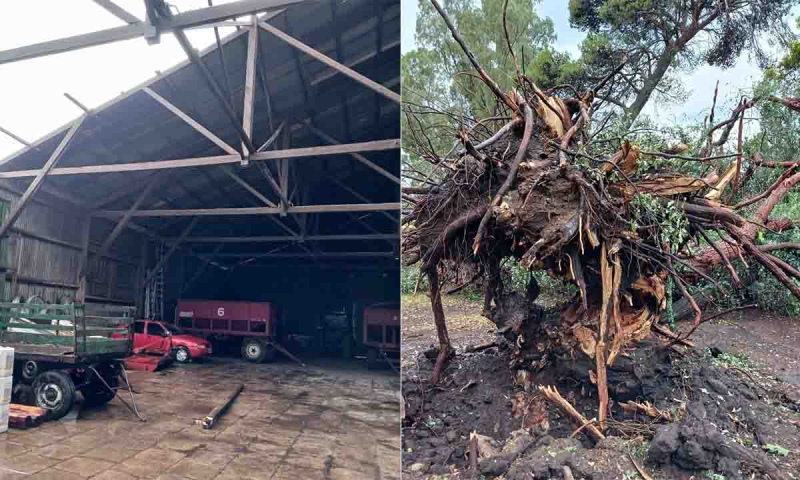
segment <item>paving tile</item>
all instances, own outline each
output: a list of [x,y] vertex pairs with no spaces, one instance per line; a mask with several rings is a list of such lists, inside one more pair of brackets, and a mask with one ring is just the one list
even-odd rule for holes
[[117,463],[121,462],[137,454],[140,450],[135,450],[130,448],[118,446],[115,444],[102,445],[104,446],[95,447],[82,454],[82,456]]
[[184,458],[168,470],[167,474],[177,475],[183,478],[195,480],[210,480],[217,476],[224,467],[226,465],[216,465],[198,462],[196,459],[188,458]]
[[180,461],[185,455],[181,453],[166,449],[152,448],[143,451],[128,459],[119,464],[116,468],[124,472],[137,477],[153,477],[165,472],[171,467]]
[[55,468],[49,468],[27,477],[30,480],[81,480],[87,477],[70,472]]
[[55,465],[57,469],[66,471],[80,476],[84,478],[88,478],[107,470],[114,465],[112,462],[85,457],[75,457]]
[[58,443],[49,445],[33,450],[31,453],[42,456],[59,460],[65,460],[79,455],[93,448],[94,447],[91,445],[69,444],[61,443]]
[[285,464],[278,468],[270,480],[296,480],[301,479],[314,480],[318,479],[321,480],[325,478],[325,476],[322,470],[318,470],[308,469],[286,464]]
[[[148,422],[140,422],[117,400],[104,407],[83,411],[77,420],[48,422],[37,428],[24,431],[14,430],[0,436],[0,478],[4,480],[29,479],[38,475],[42,478],[70,479],[86,476],[90,470],[66,471],[86,461],[107,462],[113,465],[91,478],[102,480],[161,479],[219,480],[310,479],[323,478],[328,454],[333,457],[329,478],[399,478],[399,380],[391,376],[368,372],[359,366],[343,370],[313,366],[305,371],[289,363],[252,364],[230,359],[214,359],[209,362],[175,366],[161,373],[131,372],[131,380],[139,392],[137,403]],[[206,415],[218,401],[218,392],[227,390],[239,378],[245,382],[245,391],[213,430],[203,430],[193,421]]]
[[91,480],[134,480],[137,478],[129,474],[116,469],[112,468],[101,473],[91,478]]
[[281,459],[275,459],[274,463],[272,459],[266,458],[262,455],[249,453],[236,456],[223,470],[223,472],[228,472],[239,476],[239,478],[250,480],[262,480],[266,478],[271,478],[278,468],[277,462]]
[[9,458],[0,458],[0,466],[12,473],[19,473],[32,474],[57,464],[59,460],[28,453],[24,453],[17,456]]

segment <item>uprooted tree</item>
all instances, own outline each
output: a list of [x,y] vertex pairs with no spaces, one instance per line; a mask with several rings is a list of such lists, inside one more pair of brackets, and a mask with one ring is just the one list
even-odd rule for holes
[[[658,151],[645,151],[625,138],[617,139],[618,150],[609,152],[607,139],[600,143],[593,134],[592,122],[599,95],[627,64],[624,55],[607,75],[583,92],[568,84],[542,90],[516,67],[516,88],[504,92],[479,64],[441,7],[432,1],[481,80],[497,99],[496,115],[460,131],[457,145],[448,154],[425,156],[439,176],[427,178],[425,184],[405,189],[403,197],[409,208],[403,219],[403,264],[419,264],[428,281],[439,346],[431,381],[436,384],[454,351],[449,339],[441,298],[441,274],[470,264],[485,281],[484,313],[513,347],[512,368],[524,378],[563,358],[583,363],[600,399],[597,420],[601,432],[605,427],[610,398],[630,388],[623,375],[610,382],[608,372],[619,362],[624,350],[649,337],[654,330],[670,337],[665,348],[684,341],[710,316],[703,317],[704,298],[690,294],[690,285],[702,280],[725,294],[726,288],[709,274],[714,266],[725,266],[734,285],[741,281],[731,261],[756,262],[800,299],[800,272],[773,254],[779,249],[800,249],[799,243],[758,245],[758,232],[786,228],[784,219],[771,219],[774,208],[800,180],[800,161],[774,162],[755,154],[745,159],[743,143],[744,114],[759,103],[772,102],[800,111],[800,99],[769,96],[741,100],[726,119],[715,121],[714,106],[707,120],[705,141],[694,150],[686,145],[666,146]],[[509,291],[502,284],[501,263],[511,257],[530,271],[542,271],[575,284],[579,293],[556,312],[543,312],[535,303],[539,288],[533,279],[525,292]],[[658,326],[667,304],[667,290],[673,281],[692,314],[692,327],[680,335]],[[778,179],[761,194],[734,204],[731,200],[756,169],[783,169]],[[697,166],[692,174],[662,162],[657,172],[639,173],[642,162],[650,159],[677,160]],[[566,403],[555,390],[540,386],[541,394],[555,403]],[[735,153],[717,153],[730,140],[737,140]],[[714,169],[711,161],[727,160],[726,168]],[[746,216],[740,212],[756,204],[755,213]],[[506,45],[516,63],[510,39]]]

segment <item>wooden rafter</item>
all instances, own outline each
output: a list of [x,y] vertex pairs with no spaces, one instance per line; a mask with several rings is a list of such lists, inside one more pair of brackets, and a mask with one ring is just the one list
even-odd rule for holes
[[75,122],[57,147],[52,153],[43,167],[37,171],[34,179],[29,185],[23,194],[14,205],[6,219],[0,228],[0,237],[6,235],[30,200],[36,193],[42,185],[45,178],[52,170],[67,148],[86,117],[82,116]]
[[229,154],[238,156],[239,152],[234,148],[223,141],[209,130],[187,114],[182,111],[173,104],[148,87],[144,87],[143,91],[171,112],[209,140]]
[[[243,207],[241,208],[172,209],[140,210],[133,213],[133,217],[167,217],[190,216],[226,216],[249,215],[275,215],[281,213],[281,209],[277,207]],[[400,210],[400,203],[374,203],[372,204],[338,204],[293,206],[289,207],[288,212],[301,214],[316,213],[348,212],[369,211]],[[108,217],[116,217],[125,215],[128,210],[103,210],[95,212],[97,216]]]
[[393,91],[325,55],[273,26],[265,22],[259,22],[260,27],[291,46],[316,59],[345,75],[375,91],[398,104],[402,101],[400,95]]
[[[49,175],[68,175],[154,170],[230,164],[238,163],[240,158],[238,154],[234,155],[224,155],[182,159],[141,162],[53,168]],[[388,139],[368,142],[277,150],[253,153],[250,157],[250,161],[260,161],[332,155],[355,152],[398,149],[400,145],[400,139]],[[37,169],[32,170],[24,170],[0,172],[0,178],[13,178],[36,177],[41,171]]]
[[[348,152],[349,155],[369,168],[373,170],[399,185],[401,184],[400,178],[371,161],[359,153],[353,152]],[[343,145],[340,141],[324,132],[312,125],[310,121],[306,120],[306,125],[313,133],[326,142],[332,145]]]

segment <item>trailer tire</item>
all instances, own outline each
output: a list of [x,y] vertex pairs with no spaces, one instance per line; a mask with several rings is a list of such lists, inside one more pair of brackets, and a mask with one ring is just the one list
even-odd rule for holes
[[255,363],[260,363],[267,357],[267,348],[264,343],[257,339],[248,338],[243,341],[242,348],[242,357],[246,360]]
[[184,346],[179,346],[175,351],[175,360],[179,363],[183,364],[191,362],[192,358],[189,349]]
[[75,387],[74,383],[69,375],[62,371],[56,370],[51,370],[42,373],[33,381],[33,395],[35,405],[48,411],[51,419],[56,420],[67,414],[71,409],[75,400]]

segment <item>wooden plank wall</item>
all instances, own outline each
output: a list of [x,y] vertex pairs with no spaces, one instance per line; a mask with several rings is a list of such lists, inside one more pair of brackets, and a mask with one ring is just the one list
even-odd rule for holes
[[[34,295],[39,295],[46,302],[60,302],[74,299],[78,284],[82,239],[86,217],[79,212],[57,207],[49,202],[31,201],[23,211],[8,238],[2,240],[0,264],[5,267],[0,279],[2,300],[10,301],[19,296],[24,301]],[[87,300],[91,301],[136,304],[135,286],[138,280],[142,238],[133,232],[125,231],[117,240],[111,250],[109,258],[96,259],[90,263],[87,281],[88,288]],[[97,249],[113,228],[113,224],[101,219],[92,219],[91,245]],[[17,194],[0,189],[0,200],[14,203],[20,198]]]

